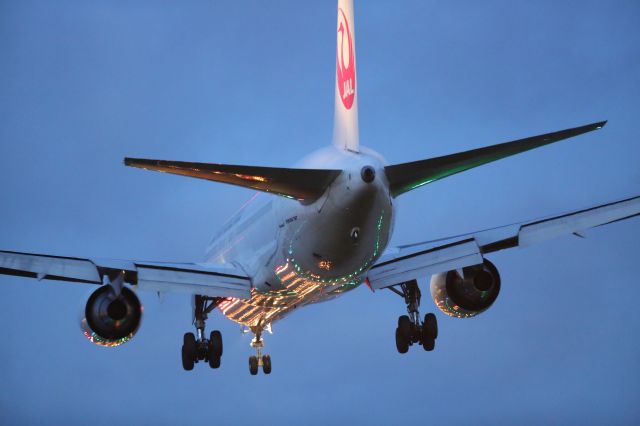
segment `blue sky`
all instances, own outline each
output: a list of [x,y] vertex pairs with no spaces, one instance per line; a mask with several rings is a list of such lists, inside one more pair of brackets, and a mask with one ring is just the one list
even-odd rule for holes
[[[640,419],[640,312],[637,308],[640,223],[637,219],[590,231],[585,239],[569,238],[489,256],[502,273],[503,291],[492,309],[472,320],[455,320],[440,314],[440,338],[433,354],[414,348],[404,357],[396,353],[393,337],[397,316],[405,311],[400,299],[389,292],[372,293],[363,287],[331,303],[309,307],[276,324],[266,343],[273,360],[272,376],[248,376],[249,336],[218,314],[208,324],[223,331],[226,352],[219,371],[200,365],[190,374],[181,370],[180,353],[182,333],[191,330],[189,297],[169,294],[162,304],[152,294],[141,294],[146,316],[135,340],[115,350],[93,347],[81,335],[77,321],[91,289],[72,284],[46,283],[0,276],[0,322],[4,331],[0,361],[0,422],[18,424],[68,423],[241,424],[256,422],[291,424],[396,424],[402,421],[496,424],[637,424]],[[1,161],[0,248],[80,256],[199,261],[209,237],[252,193],[244,189],[124,168],[123,156],[289,167],[309,152],[330,143],[333,112],[336,2],[190,1],[23,1],[0,1],[0,125]],[[422,159],[607,119],[606,129],[445,179],[402,196],[393,243],[401,244],[505,224],[639,194],[640,6],[636,1],[601,2],[505,1],[474,2],[356,1],[356,30],[361,143],[379,151],[392,163]],[[423,312],[436,310],[432,302],[424,297]]]

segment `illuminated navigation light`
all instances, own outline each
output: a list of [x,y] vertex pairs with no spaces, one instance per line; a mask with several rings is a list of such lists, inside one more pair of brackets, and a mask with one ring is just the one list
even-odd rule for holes
[[291,271],[283,277],[280,277],[280,278],[283,283],[287,281],[296,275],[294,271]]
[[226,314],[229,309],[230,309],[239,302],[239,299],[235,298],[228,298],[226,301],[221,303],[219,307],[219,308],[223,314]]
[[289,289],[295,288],[298,284],[304,284],[304,279],[300,277],[298,277],[286,286]]
[[83,330],[83,334],[90,342],[100,346],[107,347],[116,347],[121,345],[129,341],[134,335],[129,335],[122,338],[113,340],[105,339],[96,334],[96,333],[89,330]]
[[425,181],[417,183],[410,187],[410,190],[412,190],[430,183],[434,181],[436,179],[430,179]]
[[289,264],[287,263],[281,266],[276,267],[275,272],[276,274],[280,274],[285,270],[288,268]]
[[260,176],[248,175],[239,174],[235,174],[233,175],[237,177],[246,180],[251,180],[261,182],[268,182],[268,179],[264,177]]
[[328,260],[322,260],[318,263],[318,267],[320,268],[328,271],[329,270],[332,268],[332,262]]

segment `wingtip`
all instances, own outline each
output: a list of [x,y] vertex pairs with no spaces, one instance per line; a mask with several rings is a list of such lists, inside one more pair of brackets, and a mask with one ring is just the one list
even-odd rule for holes
[[125,157],[123,160],[124,165],[126,166],[135,167],[139,167],[145,160],[139,158],[135,158]]
[[605,120],[594,124],[596,130],[602,129],[608,122],[608,120]]

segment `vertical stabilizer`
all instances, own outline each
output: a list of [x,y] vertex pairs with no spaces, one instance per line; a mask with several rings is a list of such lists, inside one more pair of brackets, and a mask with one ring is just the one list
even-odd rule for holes
[[338,0],[337,27],[336,72],[335,105],[334,130],[334,144],[341,148],[355,152],[359,152],[358,111],[358,103],[356,71],[355,39],[353,5],[353,0]]

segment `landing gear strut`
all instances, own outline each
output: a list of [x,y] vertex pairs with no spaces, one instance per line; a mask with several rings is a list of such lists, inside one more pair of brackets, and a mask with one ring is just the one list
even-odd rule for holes
[[261,366],[264,374],[270,374],[272,367],[271,363],[271,359],[269,355],[262,355],[262,349],[264,346],[264,341],[262,338],[263,327],[252,327],[251,330],[254,334],[254,337],[251,342],[251,347],[256,348],[256,355],[250,356],[249,359],[249,369],[251,375],[257,375],[259,367]]
[[433,313],[429,313],[425,315],[424,320],[421,320],[419,310],[421,295],[416,279],[399,285],[400,289],[393,287],[388,288],[405,299],[407,307],[408,315],[403,315],[399,317],[395,334],[397,351],[402,354],[406,353],[411,345],[415,343],[421,344],[426,351],[432,351],[435,347],[435,341],[438,335],[437,319]]
[[205,322],[209,314],[218,305],[219,299],[202,296],[195,296],[194,307],[194,322],[197,333],[196,335],[190,332],[185,334],[183,339],[182,354],[182,364],[184,369],[188,371],[194,369],[194,364],[200,361],[208,362],[211,368],[219,368],[221,363],[221,358],[223,351],[222,337],[220,331],[216,330],[212,331],[207,339],[205,333]]

